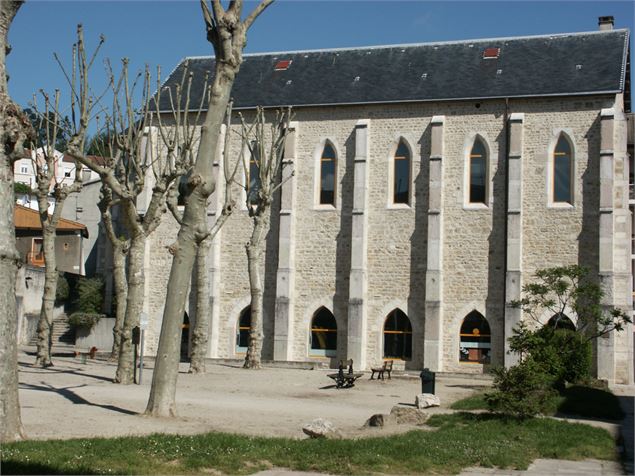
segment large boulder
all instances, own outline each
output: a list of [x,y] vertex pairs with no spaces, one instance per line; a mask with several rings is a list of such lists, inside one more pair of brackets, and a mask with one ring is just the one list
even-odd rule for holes
[[390,415],[390,419],[395,421],[398,424],[402,424],[421,425],[425,424],[426,420],[428,419],[428,415],[417,408],[402,406],[394,406],[391,410]]
[[310,423],[306,424],[302,429],[305,434],[312,438],[341,438],[341,433],[330,421],[320,418],[314,420]]
[[418,409],[423,409],[431,407],[440,406],[440,398],[433,394],[423,393],[416,396],[415,404]]

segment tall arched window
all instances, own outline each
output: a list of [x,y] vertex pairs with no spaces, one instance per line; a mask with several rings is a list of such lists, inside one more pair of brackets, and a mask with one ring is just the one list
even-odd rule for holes
[[247,192],[250,204],[255,204],[257,200],[259,191],[261,184],[258,154],[258,147],[256,142],[252,140],[251,149],[248,172],[247,183]]
[[571,145],[565,134],[561,133],[556,144],[553,155],[553,162],[552,185],[553,193],[552,198],[554,203],[573,203],[573,161]]
[[469,159],[469,172],[468,197],[470,205],[478,203],[487,204],[487,186],[488,164],[487,149],[482,139],[477,136],[470,152]]
[[320,185],[319,204],[335,205],[336,181],[337,159],[335,151],[332,145],[328,141],[324,147],[320,160]]
[[409,320],[405,313],[398,309],[396,309],[389,314],[384,324],[384,358],[395,359],[410,360],[412,356],[412,328]]
[[574,324],[565,314],[561,313],[557,313],[551,317],[547,324],[547,325],[556,329],[565,329],[573,331],[576,331],[576,328]]
[[336,356],[337,346],[337,326],[336,321],[333,315],[328,309],[321,307],[314,315],[311,323],[310,352],[312,355],[332,357]]
[[464,362],[481,363],[490,363],[491,337],[489,324],[483,315],[476,311],[472,311],[464,318],[460,331],[460,361]]
[[410,188],[410,165],[411,163],[410,152],[407,146],[403,140],[400,140],[394,157],[393,172],[393,203],[398,204],[409,204]]
[[247,350],[249,342],[249,337],[251,325],[251,309],[249,305],[241,312],[236,333],[236,353],[245,353]]

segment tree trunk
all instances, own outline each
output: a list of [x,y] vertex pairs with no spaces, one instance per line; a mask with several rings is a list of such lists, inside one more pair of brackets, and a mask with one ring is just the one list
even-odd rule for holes
[[116,311],[115,324],[113,328],[113,345],[111,355],[111,360],[118,360],[121,343],[121,337],[123,330],[123,324],[125,319],[127,295],[128,292],[125,266],[126,260],[126,254],[123,250],[123,247],[113,245],[113,276],[116,300]]
[[0,310],[0,383],[0,443],[21,439],[23,435],[18,394],[17,333],[16,298],[15,300],[17,267],[20,258],[15,245],[14,210],[13,163],[9,155],[16,143],[14,135],[15,121],[18,109],[8,95],[5,57],[8,45],[7,36],[10,25],[22,2],[2,1],[0,5],[0,138],[2,142],[0,149]]
[[198,244],[207,227],[207,199],[214,189],[213,166],[214,158],[218,150],[220,134],[232,86],[237,69],[226,63],[217,62],[216,72],[210,98],[210,102],[201,133],[196,163],[187,181],[192,191],[185,196],[185,206],[181,225],[176,242],[170,248],[173,258],[167,289],[167,294],[149,401],[145,413],[154,416],[176,416],[175,396],[179,362],[181,326],[191,279],[191,273],[196,257]]
[[115,383],[130,384],[134,383],[134,347],[132,343],[132,332],[134,327],[139,326],[140,314],[142,312],[144,297],[144,285],[145,281],[144,272],[144,257],[146,236],[142,234],[136,234],[131,238],[130,247],[128,254],[128,286],[125,315],[121,335],[120,349],[118,365],[116,372]]
[[[55,246],[56,230],[54,225],[49,226],[43,226],[43,248],[45,260],[45,278],[41,309],[37,329],[37,352],[35,366],[48,367],[53,365],[51,358],[53,318],[58,277],[58,272],[56,266]],[[56,204],[56,206],[63,206],[63,204]]]
[[207,262],[207,257],[209,249],[209,240],[205,240],[199,246],[196,265],[196,294],[197,298],[196,309],[196,318],[192,336],[192,348],[189,373],[205,373],[205,359],[207,355],[207,348],[211,316],[210,295]]
[[251,238],[246,247],[248,262],[248,266],[251,300],[251,325],[249,337],[249,343],[243,367],[246,368],[257,369],[261,368],[261,358],[264,334],[263,329],[263,286],[261,273],[262,263],[262,259],[265,243],[265,237],[269,230],[269,223],[268,208],[266,208],[253,217],[254,225]]

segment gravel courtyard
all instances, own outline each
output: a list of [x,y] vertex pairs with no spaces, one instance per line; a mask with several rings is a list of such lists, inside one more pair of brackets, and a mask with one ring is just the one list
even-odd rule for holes
[[[144,368],[142,385],[117,386],[111,382],[115,370],[114,363],[98,360],[89,360],[85,363],[72,356],[54,357],[54,368],[40,369],[31,367],[34,358],[26,347],[20,354],[20,398],[23,424],[28,438],[42,439],[150,434],[154,432],[191,433],[222,431],[253,435],[304,438],[301,427],[315,418],[327,418],[347,436],[366,435],[385,435],[388,431],[408,431],[408,426],[389,429],[361,429],[367,419],[375,413],[387,413],[397,404],[414,404],[415,396],[422,390],[418,375],[397,376],[385,381],[370,380],[370,373],[359,379],[352,389],[336,389],[326,374],[334,370],[308,370],[273,368],[246,370],[231,365],[209,364],[205,375],[187,375],[187,364],[181,364],[177,394],[178,417],[171,420],[142,417],[149,395],[152,369]],[[437,377],[436,392],[442,402],[442,407],[431,411],[443,411],[448,404],[488,385],[488,380]]]

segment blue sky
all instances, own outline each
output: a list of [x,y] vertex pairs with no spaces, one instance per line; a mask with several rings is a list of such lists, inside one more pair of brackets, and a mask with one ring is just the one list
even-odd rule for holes
[[[472,1],[331,1],[277,0],[258,20],[250,32],[246,52],[258,52],[411,43],[597,30],[597,17],[603,15],[615,15],[615,27],[633,29],[635,14],[633,1]],[[12,26],[9,38],[13,48],[8,60],[10,93],[19,104],[26,106],[34,93],[41,89],[51,92],[57,88],[65,92],[64,78],[53,58],[54,52],[69,60],[77,22],[84,25],[86,43],[95,45],[99,36],[104,33],[106,40],[101,56],[116,61],[128,56],[135,71],[148,64],[152,67],[161,66],[165,78],[184,56],[210,55],[212,51],[206,39],[198,1],[70,1],[30,0],[22,7]],[[96,84],[104,82],[102,61],[94,69]],[[252,9],[255,3],[246,1],[246,9]]]

